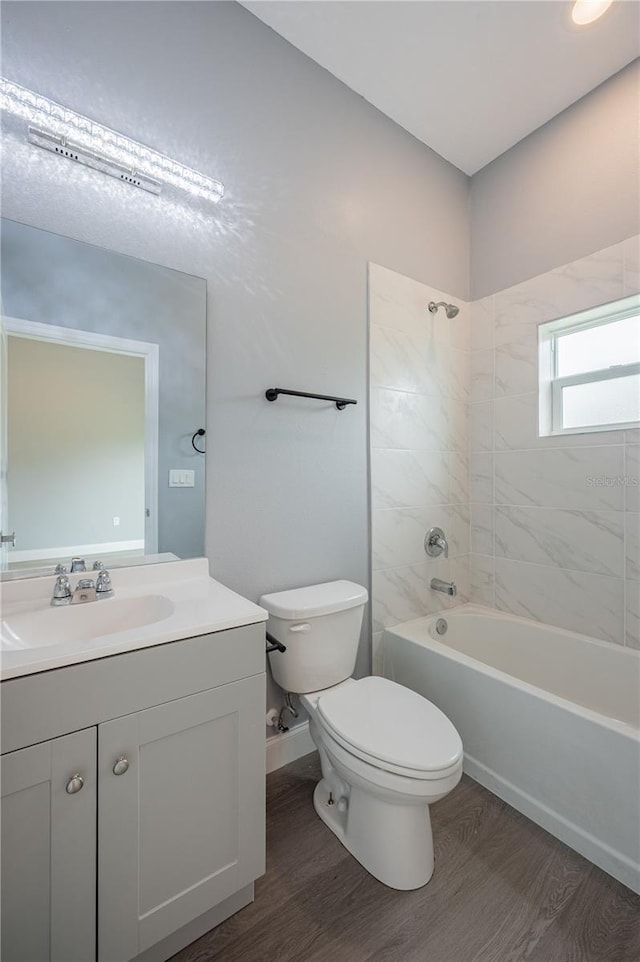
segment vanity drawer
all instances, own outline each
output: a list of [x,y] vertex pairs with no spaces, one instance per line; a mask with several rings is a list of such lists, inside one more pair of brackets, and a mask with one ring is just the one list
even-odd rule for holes
[[265,626],[261,623],[208,634],[1,682],[1,701],[2,722],[1,751],[5,753],[169,701],[265,672]]

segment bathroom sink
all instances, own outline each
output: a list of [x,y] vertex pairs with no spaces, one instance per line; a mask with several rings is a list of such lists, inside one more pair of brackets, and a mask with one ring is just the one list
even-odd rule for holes
[[174,605],[170,599],[162,595],[143,595],[121,599],[116,598],[83,604],[53,607],[13,614],[2,619],[1,650],[34,649],[69,643],[81,642],[132,629],[154,624],[167,618],[174,613]]
[[[205,636],[215,645],[216,633],[237,627],[266,621],[268,613],[211,578],[207,559],[186,559],[150,564],[140,564],[112,569],[111,576],[114,597],[70,605],[50,606],[57,576],[0,579],[0,678],[2,682],[29,674],[50,670],[181,640]],[[72,577],[72,591],[78,585]]]

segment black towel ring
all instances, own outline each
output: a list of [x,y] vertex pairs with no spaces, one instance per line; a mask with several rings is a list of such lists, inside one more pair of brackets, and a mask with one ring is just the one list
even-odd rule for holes
[[196,452],[205,455],[206,451],[198,447],[195,442],[196,437],[204,437],[206,433],[205,428],[200,428],[193,434],[191,440],[192,446]]

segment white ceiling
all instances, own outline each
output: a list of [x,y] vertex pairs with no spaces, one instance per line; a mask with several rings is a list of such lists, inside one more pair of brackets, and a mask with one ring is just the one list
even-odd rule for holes
[[241,0],[249,11],[409,132],[470,176],[640,55],[640,3],[636,0],[617,0],[601,20],[588,27],[576,28],[569,19],[572,3],[558,0],[363,0]]

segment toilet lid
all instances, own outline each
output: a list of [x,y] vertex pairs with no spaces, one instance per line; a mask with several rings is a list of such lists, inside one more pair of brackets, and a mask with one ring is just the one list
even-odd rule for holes
[[456,764],[462,756],[462,743],[459,735],[452,723],[436,706],[420,695],[388,679],[373,676],[358,680],[352,684],[329,691],[319,698],[317,708],[319,716],[329,732],[348,750],[378,767],[398,772],[405,770],[407,775],[428,777],[427,773],[440,772]]

